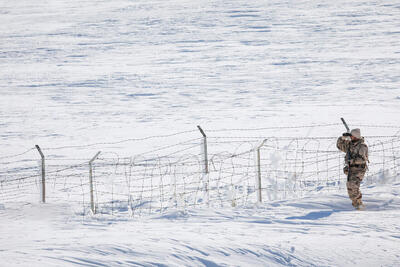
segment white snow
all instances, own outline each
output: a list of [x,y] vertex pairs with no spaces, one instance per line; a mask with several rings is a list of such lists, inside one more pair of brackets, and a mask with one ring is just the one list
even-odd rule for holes
[[364,211],[354,211],[344,193],[301,198],[296,200],[271,202],[257,207],[214,209],[194,209],[186,212],[178,210],[139,219],[106,219],[102,217],[88,217],[82,218],[70,211],[68,205],[15,203],[6,206],[4,210],[0,210],[1,221],[0,234],[2,238],[0,249],[2,256],[2,266],[60,266],[71,265],[94,266],[203,266],[249,266],[253,265],[278,266],[284,265],[295,266],[349,266],[355,264],[362,266],[396,266],[400,261],[399,247],[400,231],[398,220],[400,213],[400,182],[391,186],[376,186],[363,189],[365,202],[368,208]]
[[[87,161],[100,149],[102,161],[125,157],[143,160],[162,152],[142,154],[166,146],[197,139],[192,153],[200,153],[201,136],[196,127],[201,125],[210,138],[209,153],[222,158],[224,152],[237,153],[258,145],[265,137],[335,137],[345,131],[338,118],[344,117],[352,127],[360,126],[364,136],[382,136],[399,135],[400,126],[400,6],[398,1],[283,1],[241,0],[101,1],[87,0],[33,1],[0,1],[0,266],[282,266],[400,266],[400,229],[399,225],[400,189],[397,161],[399,148],[381,144],[394,154],[372,153],[371,174],[361,188],[368,209],[359,212],[352,209],[343,183],[331,189],[285,196],[273,191],[264,195],[264,204],[255,204],[255,193],[235,208],[222,201],[206,207],[207,195],[196,196],[204,205],[183,207],[188,199],[175,197],[178,208],[132,215],[125,209],[112,208],[112,213],[90,215],[78,201],[82,194],[87,198]],[[38,180],[9,184],[7,180],[28,175],[38,175],[38,153],[32,148],[39,143],[48,159],[50,184],[47,204],[38,204]],[[277,169],[283,163],[286,169],[300,167],[284,163],[288,156],[285,145],[279,153],[264,149],[262,157]],[[98,179],[118,181],[127,177],[98,168]],[[220,196],[230,199],[242,196],[240,189],[226,186]],[[50,173],[61,166],[83,163],[66,175]],[[250,143],[220,144],[218,137],[230,137],[232,142],[248,136]],[[332,142],[317,141],[308,145],[335,150]],[[326,126],[276,129],[276,126],[322,125]],[[81,192],[64,190],[67,182],[74,183]],[[368,145],[377,145],[382,139],[370,137]],[[256,171],[252,168],[247,179],[254,182]],[[212,172],[199,186],[207,187],[206,179],[216,179]],[[126,187],[112,188],[114,193],[125,193]],[[239,131],[215,131],[222,129],[243,129]],[[158,138],[142,139],[150,136],[163,136]],[[396,171],[385,171],[393,165]],[[343,155],[336,153],[339,162]],[[398,145],[398,138],[391,144]]]

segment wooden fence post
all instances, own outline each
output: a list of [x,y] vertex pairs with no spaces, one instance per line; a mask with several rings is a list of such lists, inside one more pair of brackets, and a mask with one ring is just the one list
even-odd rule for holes
[[97,159],[97,158],[101,152],[100,150],[89,162],[89,174],[90,192],[91,210],[93,214],[96,214],[96,211],[94,203],[93,186],[93,170],[92,165],[93,161]]
[[42,175],[41,184],[42,184],[41,189],[41,199],[42,203],[45,203],[45,197],[46,193],[45,186],[45,157],[40,148],[39,145],[35,145],[35,146],[39,153],[41,157],[41,177]]

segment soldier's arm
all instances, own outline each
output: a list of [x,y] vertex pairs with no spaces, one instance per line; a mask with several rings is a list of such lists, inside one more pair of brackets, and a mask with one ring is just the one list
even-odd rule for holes
[[355,159],[355,164],[366,164],[364,163],[368,162],[368,147],[364,144],[360,146],[359,154],[360,158]]
[[347,152],[349,145],[350,141],[351,141],[350,137],[346,136],[342,136],[338,138],[337,143],[337,148],[343,152]]
[[367,145],[363,144],[360,149],[360,153],[359,151],[361,157],[363,158],[364,162],[364,163],[368,161],[368,149]]

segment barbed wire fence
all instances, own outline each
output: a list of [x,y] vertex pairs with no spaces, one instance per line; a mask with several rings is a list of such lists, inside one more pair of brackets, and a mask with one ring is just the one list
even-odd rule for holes
[[[323,127],[337,127],[342,124],[325,124],[319,125],[262,128],[252,129],[226,129],[201,131],[201,135],[195,130],[166,135],[147,137],[139,139],[128,139],[116,142],[71,146],[39,148],[33,147],[21,153],[0,157],[0,203],[15,202],[30,202],[67,203],[83,216],[93,213],[116,216],[139,216],[174,209],[186,209],[196,207],[229,207],[254,205],[256,203],[300,197],[324,192],[345,190],[346,179],[342,169],[344,165],[344,154],[336,149],[336,137],[314,137],[272,136],[260,135],[261,131],[297,130],[305,128],[316,129]],[[389,182],[400,177],[400,127],[384,125],[357,125],[357,127],[374,128],[376,132],[392,130],[393,134],[364,136],[369,148],[370,160],[369,169],[364,180],[364,185]],[[92,149],[104,146],[165,139],[172,138],[175,142],[129,156],[120,156],[117,152],[107,149],[101,152],[93,151],[93,156],[68,158],[59,151],[79,149]],[[37,150],[43,151],[43,158],[38,156]],[[194,134],[199,136],[192,138],[186,138]]]

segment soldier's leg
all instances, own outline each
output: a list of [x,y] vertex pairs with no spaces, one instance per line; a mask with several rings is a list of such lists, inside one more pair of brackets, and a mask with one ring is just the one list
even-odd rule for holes
[[356,208],[363,204],[362,201],[362,195],[360,189],[360,184],[364,176],[365,172],[366,171],[353,171],[351,176],[348,182],[347,183],[347,188],[349,197],[352,201],[352,205]]
[[360,199],[361,201],[362,196],[360,191],[359,188],[361,181],[356,177],[352,175],[347,183],[347,189],[349,197],[352,201],[352,205],[355,207],[358,207],[358,203]]

